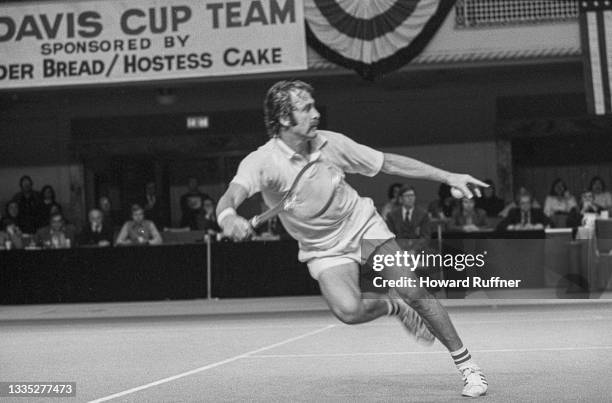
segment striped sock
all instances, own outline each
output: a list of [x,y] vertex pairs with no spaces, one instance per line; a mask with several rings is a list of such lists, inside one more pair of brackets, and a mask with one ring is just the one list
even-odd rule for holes
[[387,306],[388,309],[387,316],[397,316],[400,314],[401,308],[399,303],[393,298],[388,297],[390,298],[385,299]]
[[450,353],[458,370],[462,371],[461,370],[466,367],[470,366],[475,365],[469,352],[466,347],[462,347],[462,348],[456,351]]

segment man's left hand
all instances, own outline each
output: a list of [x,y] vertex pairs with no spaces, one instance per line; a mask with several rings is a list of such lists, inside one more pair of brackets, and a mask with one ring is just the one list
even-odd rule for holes
[[480,187],[489,187],[489,185],[475,178],[470,175],[464,174],[459,174],[451,173],[447,179],[447,184],[461,191],[464,197],[473,198],[476,194],[476,197],[481,197]]

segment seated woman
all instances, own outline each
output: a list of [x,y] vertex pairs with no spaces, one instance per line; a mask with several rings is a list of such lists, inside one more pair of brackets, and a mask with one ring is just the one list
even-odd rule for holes
[[559,178],[553,181],[549,195],[546,197],[544,205],[544,214],[550,218],[556,214],[569,214],[572,208],[577,207],[577,203],[575,197],[571,195],[565,183],[562,179]]
[[595,175],[591,180],[588,190],[592,192],[594,200],[594,203],[601,207],[601,209],[612,209],[612,194],[608,191],[606,189],[605,183],[601,177]]
[[9,249],[23,249],[24,245],[23,240],[23,235],[21,231],[14,221],[10,218],[2,219],[2,226],[0,230],[0,248]]
[[146,220],[143,207],[135,203],[131,208],[132,220],[125,222],[120,231],[116,241],[116,245],[158,245],[162,243],[162,238],[154,223],[150,220]]
[[475,208],[475,200],[473,199],[463,198],[459,207],[453,213],[448,225],[448,230],[453,231],[474,232],[486,228],[488,224],[487,219],[487,214],[483,209]]
[[575,207],[570,211],[567,222],[567,225],[572,228],[576,228],[583,225],[583,221],[585,214],[599,214],[602,210],[601,206],[595,203],[594,194],[590,191],[584,191],[581,196],[581,201],[580,205]]

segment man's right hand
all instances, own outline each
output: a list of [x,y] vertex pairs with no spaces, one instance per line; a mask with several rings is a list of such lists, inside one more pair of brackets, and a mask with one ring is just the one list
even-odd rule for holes
[[243,241],[251,237],[254,233],[252,228],[248,221],[244,218],[238,215],[230,215],[223,219],[220,225],[223,229],[224,236],[228,237],[236,241]]

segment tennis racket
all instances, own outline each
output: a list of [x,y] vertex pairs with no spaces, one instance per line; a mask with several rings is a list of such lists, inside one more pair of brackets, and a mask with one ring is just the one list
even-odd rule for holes
[[255,229],[267,221],[281,213],[286,212],[296,217],[303,219],[311,219],[321,216],[329,207],[333,199],[337,185],[339,184],[341,177],[332,167],[318,160],[315,160],[308,163],[299,171],[289,189],[283,196],[281,200],[273,207],[261,214],[251,218],[249,222],[251,226]]

